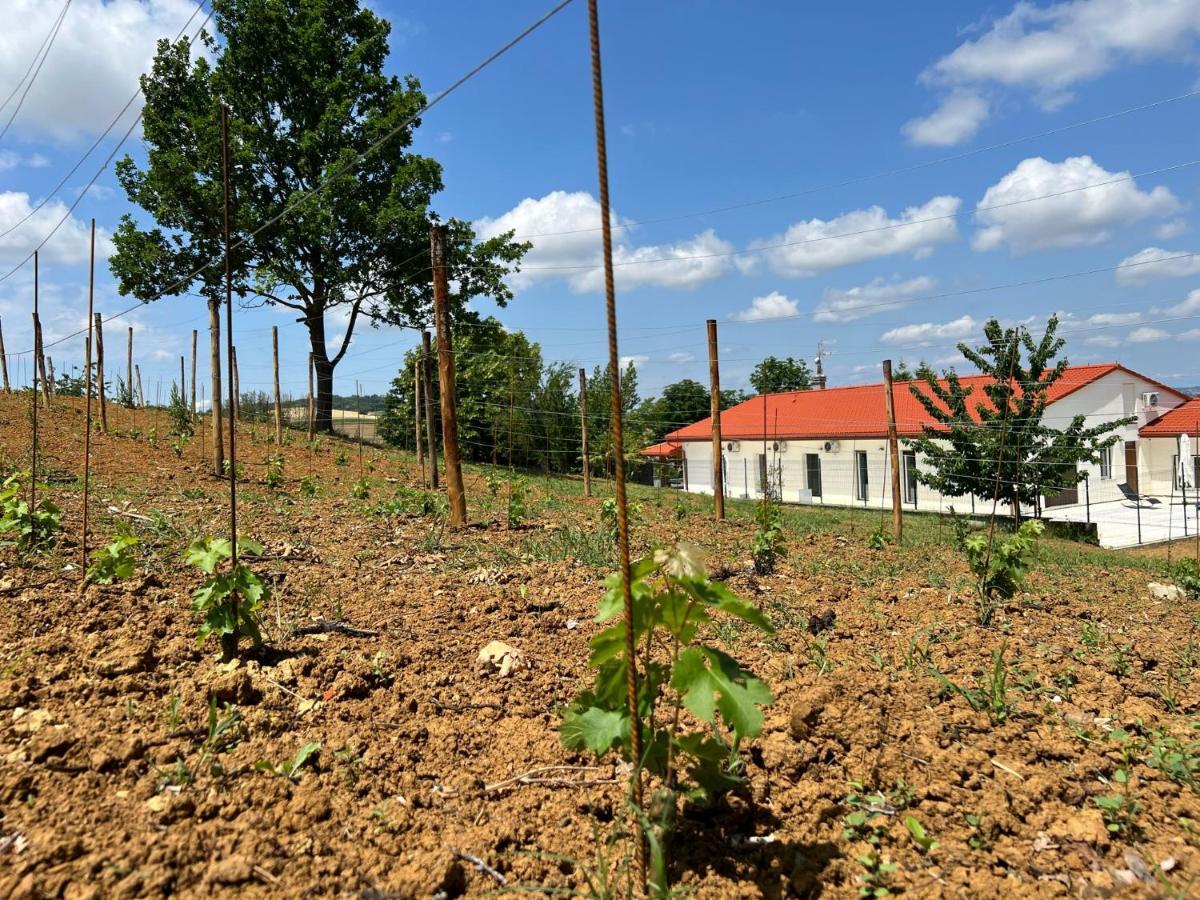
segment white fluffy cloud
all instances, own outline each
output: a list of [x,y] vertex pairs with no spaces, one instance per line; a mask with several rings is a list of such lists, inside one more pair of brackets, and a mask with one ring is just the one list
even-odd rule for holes
[[911,253],[918,258],[928,255],[937,244],[954,240],[957,236],[956,216],[961,202],[957,196],[937,196],[920,206],[909,207],[896,217],[890,217],[884,209],[878,206],[852,211],[828,220],[814,219],[793,224],[782,234],[752,242],[748,249],[761,251],[737,262],[742,271],[754,271],[762,260],[776,273],[788,277],[809,276],[826,271],[895,254]]
[[949,146],[957,144],[973,135],[987,117],[989,109],[987,100],[977,92],[968,90],[957,90],[942,100],[936,110],[928,116],[912,119],[903,126],[902,131],[911,143],[920,146]]
[[1117,282],[1126,285],[1138,285],[1161,279],[1187,277],[1200,274],[1200,252],[1190,256],[1188,251],[1173,251],[1155,247],[1149,247],[1121,260],[1116,275]]
[[905,325],[885,332],[880,339],[884,344],[910,344],[925,345],[940,340],[958,340],[966,337],[979,330],[981,324],[969,315],[965,314],[957,319],[943,323],[925,323]]
[[1143,326],[1133,330],[1127,337],[1128,343],[1147,343],[1166,339],[1170,337],[1170,333],[1164,329],[1153,327]]
[[[159,38],[174,38],[196,9],[194,0],[74,0],[64,19],[63,24],[13,126],[13,133],[63,140],[102,131],[138,86],[138,76],[149,69]],[[17,86],[55,19],[62,5],[40,0],[7,0],[4,11],[4,28],[0,30],[0,84]],[[203,12],[191,23],[193,32],[203,18]]]
[[[68,211],[67,205],[59,201],[52,201],[31,215],[33,205],[28,194],[21,192],[0,192],[0,232],[4,232],[21,222],[12,232],[0,238],[0,265],[11,266],[22,260],[49,234]],[[40,251],[40,261],[44,264],[85,264],[89,256],[89,225],[75,216],[69,216]],[[98,227],[96,252],[99,260],[105,259],[113,250],[109,233]]]
[[[1071,99],[1072,89],[1081,82],[1095,78],[1123,64],[1161,58],[1182,58],[1189,55],[1200,32],[1200,3],[1195,0],[1068,0],[1044,6],[1019,1],[1008,14],[994,20],[981,36],[967,40],[924,72],[920,80],[949,93],[946,105],[963,92],[1014,88],[1031,92],[1036,102],[1045,109],[1056,109]],[[986,116],[980,115],[972,122],[969,116],[947,117],[957,128],[944,126],[939,135],[964,140],[971,136]]]
[[846,289],[831,288],[826,290],[813,315],[814,320],[820,322],[847,322],[857,320],[880,312],[894,310],[907,305],[916,297],[936,288],[937,280],[925,275],[906,280],[889,280],[879,277],[864,285]]
[[[514,229],[518,240],[528,240],[534,245],[523,261],[523,271],[513,279],[514,288],[523,289],[539,281],[563,278],[574,292],[599,291],[603,286],[599,203],[590,193],[555,191],[539,199],[526,198],[510,211],[494,218],[484,217],[473,224],[481,237],[486,238]],[[689,289],[721,277],[730,270],[733,245],[719,238],[711,228],[676,244],[638,245],[632,241],[632,221],[612,213],[614,232],[613,257],[618,288],[627,289],[648,286]]]
[[776,290],[766,295],[753,298],[750,307],[732,314],[732,318],[741,321],[757,321],[793,317],[798,315],[798,308],[797,303]]
[[677,352],[671,353],[668,358],[670,362],[677,364],[684,364],[693,361],[695,358],[694,354],[689,352],[681,351]]
[[0,173],[21,167],[34,168],[43,168],[49,165],[49,160],[40,153],[34,153],[27,155],[22,155],[10,150],[0,150]]
[[1200,289],[1191,291],[1183,301],[1168,308],[1167,312],[1174,316],[1183,316],[1196,314],[1200,314]]
[[[981,227],[974,237],[973,246],[979,250],[991,250],[1007,243],[1013,255],[1051,248],[1076,246],[1100,243],[1109,238],[1111,226],[1157,216],[1171,215],[1180,208],[1180,203],[1167,187],[1159,186],[1142,192],[1126,172],[1109,172],[1085,155],[1054,164],[1040,157],[1027,158],[987,190],[977,206],[976,217]],[[1030,202],[1023,202],[1033,198],[1098,184],[1103,185]]]
[[628,355],[619,357],[619,365],[622,370],[631,365],[636,368],[639,368],[649,361],[648,355]]

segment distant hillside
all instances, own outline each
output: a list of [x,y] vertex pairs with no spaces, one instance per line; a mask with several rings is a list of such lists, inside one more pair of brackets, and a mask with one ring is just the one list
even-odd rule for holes
[[[381,413],[385,407],[385,395],[377,394],[365,394],[360,397],[334,394],[332,398],[332,408],[344,410],[348,412],[360,411],[365,414],[372,413]],[[289,405],[295,407],[305,407],[307,403],[306,397],[292,400]]]

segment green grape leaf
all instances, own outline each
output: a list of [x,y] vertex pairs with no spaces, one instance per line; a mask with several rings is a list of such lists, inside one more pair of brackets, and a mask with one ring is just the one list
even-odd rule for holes
[[604,754],[616,744],[627,742],[629,735],[629,718],[623,711],[601,709],[597,707],[591,707],[584,710],[568,709],[564,714],[559,736],[563,744],[570,749],[587,749],[599,756]]
[[767,685],[739,666],[735,660],[718,650],[694,645],[679,653],[670,685],[681,693],[685,707],[703,721],[716,725],[716,710],[738,738],[758,736],[761,732],[764,718],[757,706],[769,704],[773,698]]

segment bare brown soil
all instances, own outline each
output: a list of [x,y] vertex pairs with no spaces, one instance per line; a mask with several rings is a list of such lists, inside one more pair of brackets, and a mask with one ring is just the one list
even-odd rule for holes
[[[449,897],[496,891],[501,885],[472,856],[514,885],[540,892],[585,891],[600,855],[621,861],[624,784],[613,764],[566,752],[557,739],[558,710],[581,687],[603,569],[544,551],[567,528],[597,531],[599,499],[582,500],[577,485],[538,486],[527,527],[505,530],[479,476],[470,476],[472,528],[440,535],[427,518],[370,516],[369,505],[419,480],[412,464],[368,449],[372,501],[349,499],[359,472],[355,447],[328,440],[318,452],[285,447],[287,485],[275,494],[261,484],[269,428],[244,431],[240,530],[265,542],[268,558],[256,564],[276,589],[267,612],[268,648],[231,669],[218,664],[213,643],[198,647],[188,598],[200,580],[180,556],[192,536],[226,532],[227,486],[205,473],[197,440],[177,458],[164,438],[96,435],[92,515],[97,543],[109,539],[122,519],[142,534],[144,560],[132,582],[80,591],[78,556],[82,410],[62,400],[43,416],[45,467],[67,531],[54,553],[24,561],[0,548],[0,897],[290,896]],[[1196,604],[1150,600],[1147,572],[1081,551],[1079,566],[1046,564],[989,629],[978,627],[964,565],[948,543],[869,550],[864,535],[789,532],[790,557],[776,575],[755,578],[746,555],[754,523],[743,517],[715,524],[701,499],[646,493],[638,542],[669,541],[681,534],[706,546],[731,587],[766,610],[780,630],[768,639],[726,627],[711,637],[771,683],[777,695],[763,736],[746,745],[747,786],[708,810],[685,810],[676,840],[674,876],[698,897],[858,896],[869,844],[843,835],[849,781],[883,791],[877,852],[896,865],[889,888],[915,896],[1193,896],[1200,892],[1200,793],[1133,757],[1128,794],[1140,805],[1131,830],[1110,833],[1094,798],[1123,791],[1113,780],[1123,758],[1114,727],[1200,739]],[[998,725],[929,672],[931,664],[960,686],[973,687],[1003,647],[1012,715]],[[24,466],[30,444],[26,410],[15,397],[0,397],[0,464]],[[211,697],[234,704],[242,719],[232,747],[203,750]],[[494,639],[518,648],[530,665],[506,677],[478,668],[476,653]],[[284,762],[313,740],[322,747],[294,781],[255,769],[256,761]],[[375,637],[296,633],[318,615],[379,632]],[[808,633],[809,616],[832,609],[835,623],[818,639]],[[923,852],[903,823],[915,817],[938,845]],[[300,498],[298,479],[311,472],[322,486],[316,499]],[[109,417],[125,431],[130,413]]]

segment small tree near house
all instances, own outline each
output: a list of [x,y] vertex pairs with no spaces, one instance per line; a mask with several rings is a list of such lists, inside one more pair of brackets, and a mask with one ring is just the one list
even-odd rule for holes
[[1084,477],[1078,465],[1098,462],[1100,451],[1120,440],[1115,430],[1131,423],[1133,418],[1117,419],[1087,428],[1084,415],[1075,416],[1061,428],[1043,423],[1049,389],[1063,377],[1069,363],[1066,357],[1054,362],[1066,341],[1056,336],[1058,317],[1051,317],[1039,341],[1021,326],[1004,329],[995,318],[984,325],[985,344],[975,349],[962,342],[957,346],[967,361],[990,379],[979,392],[962,383],[952,368],[941,378],[924,366],[908,387],[935,422],[923,428],[923,436],[909,443],[927,462],[916,474],[920,482],[950,497],[997,495],[1019,521],[1021,506],[1040,512],[1043,497],[1075,487]]

